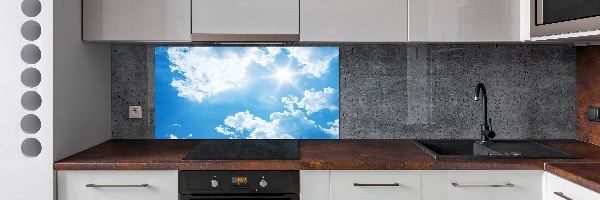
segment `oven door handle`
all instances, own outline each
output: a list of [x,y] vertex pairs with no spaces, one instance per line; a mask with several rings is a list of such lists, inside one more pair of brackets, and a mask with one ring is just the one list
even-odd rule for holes
[[215,199],[229,199],[233,200],[240,199],[282,199],[297,200],[299,199],[297,195],[285,195],[265,196],[253,196],[249,195],[239,196],[202,196],[184,195],[180,195],[180,200],[194,200]]
[[286,196],[210,196],[210,199],[283,199],[288,198],[291,200],[295,200],[294,198]]

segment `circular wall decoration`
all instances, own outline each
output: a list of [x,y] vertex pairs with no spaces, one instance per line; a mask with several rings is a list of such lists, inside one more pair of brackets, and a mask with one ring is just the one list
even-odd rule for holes
[[39,85],[41,81],[41,75],[40,71],[34,68],[28,68],[24,70],[21,75],[21,80],[24,85],[31,88],[35,87]]
[[29,45],[24,46],[21,51],[21,57],[24,62],[28,64],[34,64],[38,62],[41,58],[41,51],[38,46],[31,44],[27,44]]
[[21,146],[21,150],[24,155],[28,157],[37,157],[41,152],[42,148],[41,144],[37,139],[33,138],[28,138],[23,141]]
[[33,111],[38,109],[41,105],[42,101],[41,97],[37,92],[33,91],[28,91],[24,93],[21,99],[21,103],[23,107],[24,108],[29,111]]
[[24,0],[22,3],[21,7],[22,11],[26,16],[30,17],[34,17],[38,15],[41,11],[41,2],[38,0]]
[[31,114],[28,114],[23,117],[20,124],[23,131],[28,134],[34,134],[38,132],[41,128],[41,122],[39,118],[35,115]]
[[38,39],[40,37],[41,33],[41,27],[39,23],[35,21],[31,20],[29,20],[22,25],[21,29],[21,33],[24,38],[29,41],[33,41]]

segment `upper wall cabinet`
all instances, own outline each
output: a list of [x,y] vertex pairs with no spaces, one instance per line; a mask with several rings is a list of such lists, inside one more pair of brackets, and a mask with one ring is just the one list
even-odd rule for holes
[[408,15],[407,0],[371,0],[367,1],[363,0],[302,0],[300,6],[300,41],[325,41],[348,42],[403,42],[407,41],[408,31]]
[[191,26],[190,22],[191,16],[190,0],[83,0],[83,40],[88,41],[190,41]]
[[300,4],[299,0],[192,0],[192,41],[299,41],[299,36]]
[[471,42],[494,41],[522,41],[530,39],[529,0],[411,0],[409,3],[409,41],[424,42]]

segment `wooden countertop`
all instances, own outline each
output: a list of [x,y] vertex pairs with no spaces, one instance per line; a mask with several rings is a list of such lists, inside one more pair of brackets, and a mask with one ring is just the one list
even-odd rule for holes
[[444,159],[436,160],[414,145],[408,140],[303,140],[299,140],[300,160],[218,160],[184,161],[181,159],[203,140],[110,140],[69,157],[54,163],[54,170],[543,170],[545,162],[600,162],[600,147],[595,145],[575,140],[536,140],[538,142],[560,150],[579,155],[582,159]]
[[600,193],[600,162],[587,163],[585,162],[564,162],[560,163],[556,162],[546,163],[545,170],[549,172],[562,178],[577,184],[594,191]]

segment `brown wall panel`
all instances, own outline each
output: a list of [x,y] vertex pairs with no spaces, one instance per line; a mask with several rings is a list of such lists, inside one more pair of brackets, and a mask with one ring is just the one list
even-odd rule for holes
[[587,46],[583,47],[577,47],[577,54],[576,58],[577,66],[577,79],[576,83],[577,91],[577,138],[589,142],[600,144],[600,122],[592,122],[587,120],[587,106],[593,106],[600,107],[600,46]]

